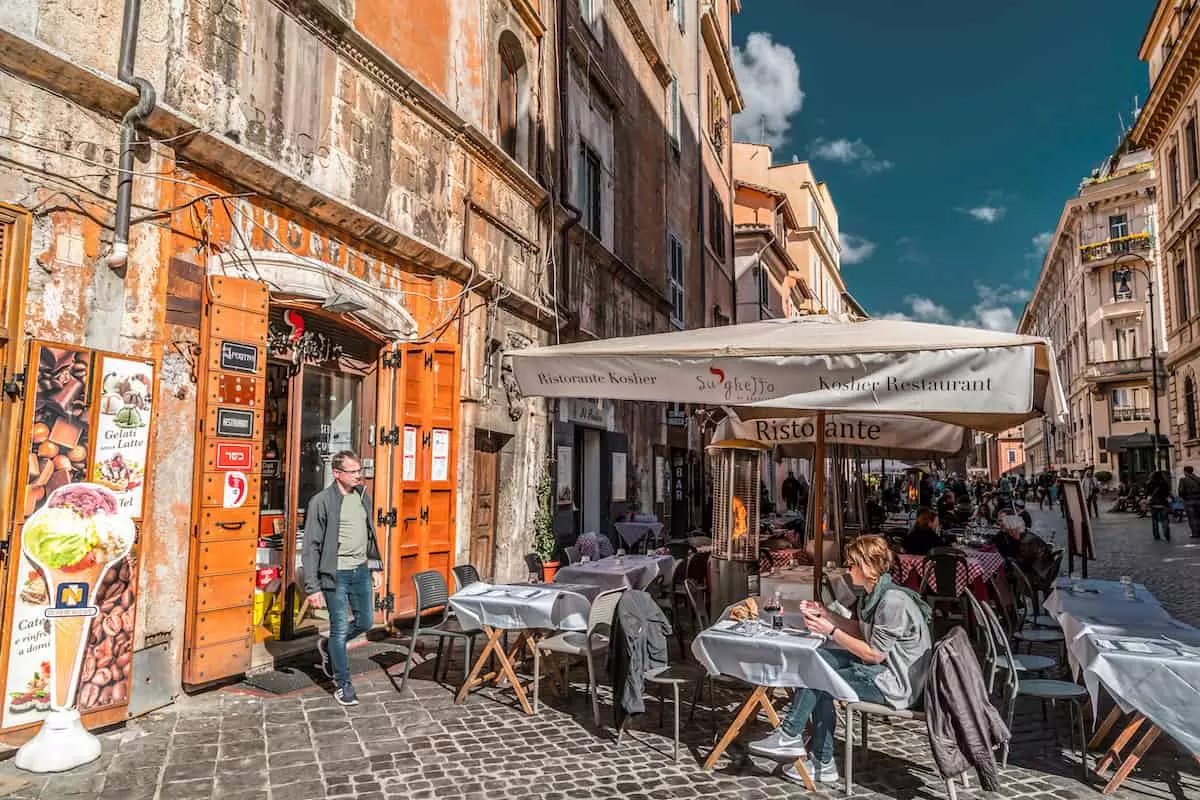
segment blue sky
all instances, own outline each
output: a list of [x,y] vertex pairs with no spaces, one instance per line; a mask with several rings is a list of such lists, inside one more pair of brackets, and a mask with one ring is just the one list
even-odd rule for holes
[[838,209],[843,240],[843,274],[851,291],[872,315],[903,314],[912,318],[1013,329],[1036,278],[1044,242],[1079,183],[1117,145],[1122,120],[1129,126],[1135,97],[1146,97],[1148,74],[1136,51],[1155,4],[1149,0],[1013,0],[1007,4],[957,3],[946,0],[861,0],[831,4],[800,0],[743,0],[743,12],[734,18],[735,59],[747,110],[734,121],[737,139],[773,143],[777,164],[797,158],[810,160],[819,179],[827,181]]

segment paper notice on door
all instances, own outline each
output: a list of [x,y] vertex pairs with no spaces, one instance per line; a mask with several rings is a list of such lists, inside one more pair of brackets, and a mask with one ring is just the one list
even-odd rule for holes
[[416,461],[417,439],[417,429],[413,426],[405,426],[403,434],[403,454],[402,479],[407,482],[416,480]]
[[446,429],[434,429],[432,437],[432,447],[433,451],[432,458],[431,481],[444,481],[448,479],[448,467],[450,432]]

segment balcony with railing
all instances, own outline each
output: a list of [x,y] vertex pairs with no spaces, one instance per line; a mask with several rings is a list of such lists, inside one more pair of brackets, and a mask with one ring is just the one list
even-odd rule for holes
[[1111,419],[1112,423],[1145,421],[1151,419],[1151,409],[1138,407],[1113,407],[1111,410]]
[[[1093,362],[1087,365],[1084,376],[1088,382],[1096,384],[1150,377],[1152,372],[1152,359],[1148,356],[1143,357],[1119,359],[1106,361]],[[1164,373],[1160,362],[1159,368],[1160,376]]]
[[1148,251],[1151,246],[1151,237],[1149,232],[1141,232],[1113,238],[1090,244],[1085,244],[1080,247],[1082,261],[1092,266],[1099,266],[1101,262],[1111,258],[1115,258],[1126,253]]

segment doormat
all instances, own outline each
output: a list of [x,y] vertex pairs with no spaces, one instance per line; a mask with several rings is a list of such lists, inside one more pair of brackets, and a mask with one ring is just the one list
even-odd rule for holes
[[[248,676],[231,688],[235,691],[265,692],[274,695],[284,695],[319,687],[329,688],[331,682],[321,671],[316,662],[318,657],[316,651],[308,651],[284,663],[279,664],[276,669]],[[408,646],[398,641],[366,642],[349,650],[349,670],[352,677],[385,670],[398,676],[402,670]],[[413,665],[413,674],[417,673],[421,664],[431,656],[420,647]]]
[[13,776],[0,775],[0,797],[5,797],[29,785],[29,781]]

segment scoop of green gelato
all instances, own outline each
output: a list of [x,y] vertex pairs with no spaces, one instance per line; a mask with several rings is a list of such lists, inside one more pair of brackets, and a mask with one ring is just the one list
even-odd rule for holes
[[73,565],[82,560],[92,549],[94,537],[94,526],[90,520],[83,519],[70,508],[43,508],[30,522],[24,532],[24,546],[39,563],[50,568],[61,568]]

